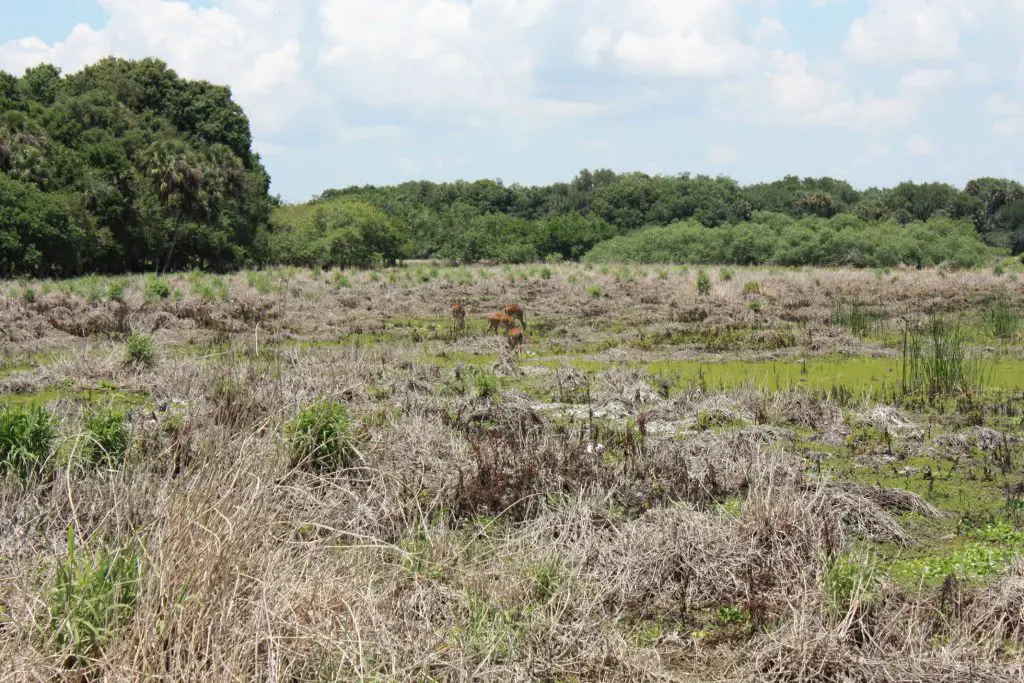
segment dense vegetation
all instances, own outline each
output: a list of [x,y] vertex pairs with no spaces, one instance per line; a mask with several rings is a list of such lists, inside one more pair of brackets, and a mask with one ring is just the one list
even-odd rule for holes
[[85,273],[199,268],[225,270],[248,264],[370,266],[412,257],[511,262],[579,258],[755,263],[881,265],[902,262],[923,266],[945,261],[973,266],[992,257],[991,247],[1024,253],[1024,185],[1009,179],[978,178],[961,189],[942,183],[903,183],[893,188],[858,191],[842,180],[788,176],[775,182],[742,186],[728,177],[667,176],[582,170],[571,182],[529,187],[488,180],[437,183],[422,181],[384,187],[365,186],[326,191],[308,203],[285,207],[268,195],[269,178],[253,148],[248,119],[226,87],[181,79],[159,59],[127,60],[108,58],[69,76],[46,64],[28,69],[21,78],[0,72],[0,275],[64,276]]
[[249,121],[226,87],[181,79],[159,59],[132,61],[108,58],[67,77],[48,64],[30,68],[20,79],[0,71],[0,274],[72,275],[87,272],[116,272],[197,267],[225,269],[241,265],[251,256],[270,215],[269,176],[252,150]]
[[410,182],[388,187],[357,187],[327,191],[306,205],[278,208],[272,223],[278,242],[322,246],[308,251],[309,258],[299,257],[299,250],[273,250],[286,261],[306,265],[332,263],[334,250],[325,248],[339,229],[358,229],[350,216],[357,212],[366,217],[367,225],[390,218],[389,243],[394,249],[380,255],[385,259],[402,257],[518,262],[551,258],[578,259],[590,253],[594,259],[747,263],[883,265],[899,262],[922,266],[946,261],[973,266],[991,257],[989,246],[1024,252],[1024,186],[1013,180],[982,178],[970,181],[963,190],[941,183],[903,183],[893,188],[858,191],[842,180],[788,176],[780,181],[742,186],[730,178],[682,175],[672,177],[582,170],[571,182],[539,187],[509,186],[493,180],[448,183]]

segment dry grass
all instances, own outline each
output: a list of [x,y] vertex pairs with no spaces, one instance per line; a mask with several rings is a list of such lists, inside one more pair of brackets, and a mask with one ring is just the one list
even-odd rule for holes
[[[229,278],[229,299],[207,302],[189,292],[186,277],[171,278],[184,297],[144,302],[140,286],[129,289],[124,307],[54,290],[29,303],[9,297],[1,311],[11,355],[53,352],[45,361],[3,377],[3,392],[57,392],[49,402],[63,422],[55,463],[72,456],[90,399],[70,392],[114,385],[101,401],[144,396],[130,411],[132,446],[126,463],[113,471],[59,466],[44,481],[3,480],[0,489],[0,680],[530,681],[801,681],[1020,680],[1019,648],[1024,647],[1024,584],[1018,567],[985,587],[957,584],[913,590],[868,578],[837,591],[830,577],[859,542],[911,548],[916,540],[897,515],[940,517],[941,513],[915,494],[818,478],[797,447],[798,430],[813,431],[823,444],[835,442],[847,419],[835,402],[801,391],[682,392],[666,397],[652,377],[618,368],[590,378],[566,365],[533,375],[500,349],[504,340],[478,332],[452,339],[447,305],[458,298],[475,317],[516,298],[548,344],[630,339],[633,327],[659,328],[706,306],[706,319],[733,326],[761,315],[767,328],[796,320],[825,329],[831,296],[882,296],[878,275],[858,272],[742,270],[697,302],[693,271],[661,277],[651,268],[630,278],[558,265],[554,278],[512,282],[499,268],[468,285],[436,278],[406,287],[354,273],[351,288],[333,289],[329,274],[277,272],[261,294],[241,275]],[[129,617],[97,649],[55,639],[53,590],[71,526],[83,562],[105,549],[134,553],[140,570]],[[353,466],[321,475],[290,467],[289,423],[303,408],[323,398],[341,401],[352,415]],[[900,272],[900,295],[919,313],[932,306],[968,306],[991,285],[991,275]],[[153,368],[124,364],[118,335],[127,330],[152,332],[161,353]],[[910,417],[888,407],[864,404],[854,420],[901,434],[917,427]],[[497,361],[471,367],[424,358],[424,353],[498,353]],[[526,390],[534,380],[580,412],[551,414]],[[362,343],[317,346],[273,344],[378,332],[390,335]],[[746,306],[748,281],[758,281],[765,308],[757,315]],[[80,320],[101,334],[78,336],[72,322]],[[90,599],[109,576],[79,588]],[[588,296],[583,282],[600,283],[604,297]]]

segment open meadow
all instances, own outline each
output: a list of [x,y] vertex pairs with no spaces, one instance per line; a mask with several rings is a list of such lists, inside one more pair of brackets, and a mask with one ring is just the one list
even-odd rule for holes
[[[374,270],[286,270],[0,282],[0,680],[419,681],[1020,681],[1024,676],[1024,408],[1023,275],[1000,270],[757,268],[554,264],[448,267],[424,263]],[[515,350],[484,318],[512,302],[525,309],[525,342]],[[457,329],[449,307],[458,301],[467,311],[465,329]]]

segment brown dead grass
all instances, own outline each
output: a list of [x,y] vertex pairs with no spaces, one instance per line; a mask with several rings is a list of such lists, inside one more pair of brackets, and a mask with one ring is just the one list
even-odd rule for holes
[[[436,280],[406,289],[357,277],[351,289],[335,290],[306,273],[290,277],[287,293],[256,294],[241,275],[230,279],[231,301],[144,301],[138,291],[129,292],[127,326],[152,332],[162,353],[155,368],[126,366],[120,345],[101,334],[81,339],[39,320],[62,306],[71,319],[91,319],[85,298],[56,292],[38,306],[8,299],[0,314],[20,332],[8,336],[9,349],[26,355],[46,340],[66,352],[53,360],[3,378],[5,391],[95,387],[100,380],[151,399],[131,412],[132,447],[127,463],[114,471],[62,468],[47,482],[27,484],[9,476],[0,489],[0,680],[721,681],[1020,680],[1015,648],[1024,647],[1024,585],[1016,568],[991,586],[905,593],[892,585],[855,594],[839,613],[830,605],[825,577],[832,563],[858,539],[900,545],[915,543],[894,513],[939,514],[917,496],[820,481],[798,453],[793,429],[813,429],[822,435],[842,429],[844,412],[831,402],[799,391],[662,394],[651,377],[632,371],[606,372],[589,384],[591,407],[615,403],[625,420],[554,419],[518,389],[476,397],[463,369],[424,362],[423,349],[481,350],[501,341],[483,335],[447,340],[447,304],[456,298],[468,303],[471,317],[515,297],[553,337],[619,323],[658,326],[672,317],[669,301],[710,307],[735,320],[748,318],[742,283],[757,279],[773,317],[784,307],[821,324],[829,291],[880,292],[873,273],[742,271],[699,303],[688,272],[662,280],[652,272],[631,282],[565,265],[553,279],[510,284],[497,268],[489,281],[460,286]],[[132,615],[84,670],[64,668],[69,649],[56,646],[49,628],[49,595],[72,523],[81,552],[139,546],[142,577]],[[320,476],[289,469],[288,422],[304,407],[325,397],[342,401],[352,414],[358,455],[352,468]],[[991,277],[900,272],[916,302],[980,295]],[[402,337],[371,345],[270,346],[275,339],[331,339],[342,333],[390,329],[397,320],[436,316],[439,322],[415,325],[422,339]],[[586,400],[588,381],[565,366],[540,379],[578,402]],[[73,445],[86,406],[54,403],[62,417],[62,454]],[[909,421],[896,412],[864,407],[865,421],[901,429]],[[514,380],[522,370],[514,358],[501,355],[491,371]],[[217,340],[227,345],[178,354],[169,345]],[[606,296],[590,302],[581,278],[594,276]],[[727,608],[744,615],[741,625],[718,625],[717,612]],[[646,429],[657,420],[686,427],[678,436]],[[729,429],[697,429],[704,415]]]

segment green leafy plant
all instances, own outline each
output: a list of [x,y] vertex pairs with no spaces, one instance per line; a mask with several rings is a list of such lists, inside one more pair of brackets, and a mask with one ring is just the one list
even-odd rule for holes
[[125,342],[125,358],[127,363],[151,367],[156,364],[156,355],[155,344],[152,337],[146,334],[138,333],[134,333],[129,336]]
[[83,449],[83,454],[88,462],[93,465],[116,467],[124,462],[130,442],[130,437],[123,412],[112,409],[107,409],[86,417],[85,425],[87,432],[87,439]]
[[600,298],[603,294],[603,289],[598,285],[592,285],[586,288],[587,295],[593,298]]
[[145,302],[151,302],[160,299],[168,299],[171,295],[171,288],[169,283],[166,279],[155,277],[150,277],[147,281],[143,291]]
[[704,269],[699,270],[696,282],[696,288],[699,296],[704,296],[710,294],[712,285],[710,277]]
[[749,281],[744,284],[743,289],[743,293],[747,295],[758,295],[761,291],[758,282],[754,281]]
[[128,284],[127,280],[121,279],[117,279],[110,282],[108,286],[107,295],[112,301],[123,302],[124,300]]
[[50,616],[48,627],[42,635],[46,644],[68,657],[64,663],[65,668],[82,667],[101,655],[106,645],[114,638],[133,615],[137,599],[141,562],[136,552],[125,549],[88,554],[75,550],[73,525],[68,528],[67,558],[59,566],[47,600]]
[[344,404],[331,400],[319,402],[309,406],[301,411],[288,427],[292,450],[291,466],[316,473],[322,473],[340,470],[349,466],[356,454],[348,409]]
[[42,474],[49,460],[57,434],[56,420],[44,407],[34,404],[27,407],[7,405],[0,412],[0,473],[15,472],[24,480]]

